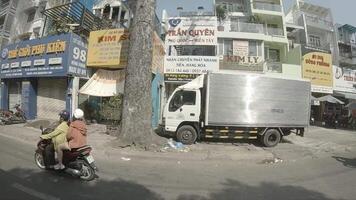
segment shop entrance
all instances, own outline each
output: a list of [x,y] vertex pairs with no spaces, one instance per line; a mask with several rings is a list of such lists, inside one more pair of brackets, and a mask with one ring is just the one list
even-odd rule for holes
[[13,110],[15,105],[17,104],[21,105],[21,100],[22,88],[21,81],[9,81],[9,110]]
[[58,119],[58,113],[62,110],[66,109],[67,81],[67,79],[65,78],[50,79],[46,78],[41,78],[38,80],[37,101],[37,118],[44,119]]

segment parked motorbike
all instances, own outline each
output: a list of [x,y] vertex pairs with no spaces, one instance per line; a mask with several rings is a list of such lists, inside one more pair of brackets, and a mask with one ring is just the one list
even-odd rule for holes
[[[90,146],[87,145],[77,149],[67,150],[63,151],[63,163],[65,166],[65,170],[54,170],[60,172],[64,172],[85,181],[90,181],[98,177],[95,172],[99,170],[95,165],[93,156],[90,153],[92,149]],[[44,152],[47,146],[53,142],[51,140],[47,140],[41,139],[37,144],[37,149],[35,152],[34,157],[36,165],[41,169],[46,169],[44,158]],[[48,129],[44,130],[41,126],[42,135],[49,133]]]
[[26,118],[25,112],[21,109],[19,104],[17,104],[13,107],[15,110],[15,112],[11,111],[3,110],[0,111],[0,124],[4,125],[6,124],[10,124],[25,123],[27,119]]

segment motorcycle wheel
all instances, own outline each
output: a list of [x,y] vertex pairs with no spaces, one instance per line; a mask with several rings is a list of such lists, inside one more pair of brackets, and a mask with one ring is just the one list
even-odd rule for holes
[[34,155],[35,162],[37,166],[41,169],[45,169],[44,159],[43,158],[42,154],[36,152]]
[[95,172],[87,162],[83,161],[81,163],[82,167],[81,170],[81,174],[80,179],[86,181],[90,181],[94,179],[95,177]]

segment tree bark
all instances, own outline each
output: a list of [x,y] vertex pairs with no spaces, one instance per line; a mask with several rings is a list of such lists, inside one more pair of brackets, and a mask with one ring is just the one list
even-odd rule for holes
[[152,142],[153,134],[151,126],[152,111],[151,92],[152,71],[151,67],[152,63],[153,39],[155,3],[155,0],[136,0],[136,14],[131,25],[130,32],[130,43],[128,59],[128,64],[126,71],[122,119],[121,130],[119,137],[120,146],[129,146],[133,145],[145,148],[149,148]]

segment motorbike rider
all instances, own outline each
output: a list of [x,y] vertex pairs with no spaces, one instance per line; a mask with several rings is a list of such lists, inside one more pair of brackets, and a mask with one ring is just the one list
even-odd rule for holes
[[63,169],[65,168],[62,162],[63,158],[63,151],[66,150],[70,150],[79,148],[85,146],[87,143],[87,130],[86,125],[83,118],[84,116],[84,112],[80,109],[76,109],[74,112],[73,120],[70,124],[66,138],[67,141],[59,145],[57,153],[58,157],[58,161],[59,169]]
[[[61,144],[66,142],[66,137],[69,127],[68,122],[69,124],[69,121],[70,113],[64,110],[59,113],[60,119],[59,118],[60,123],[55,129],[54,131],[48,134],[40,136],[43,139],[51,139],[54,146],[50,145],[47,149],[46,147],[46,151],[45,151],[47,155],[44,156],[45,160],[45,163],[49,164],[48,163],[52,164],[54,163],[48,160],[54,160],[54,156],[53,151],[56,150],[58,154],[58,146]],[[61,166],[56,164],[55,169],[57,169]],[[50,166],[46,165],[50,168],[52,168]]]

